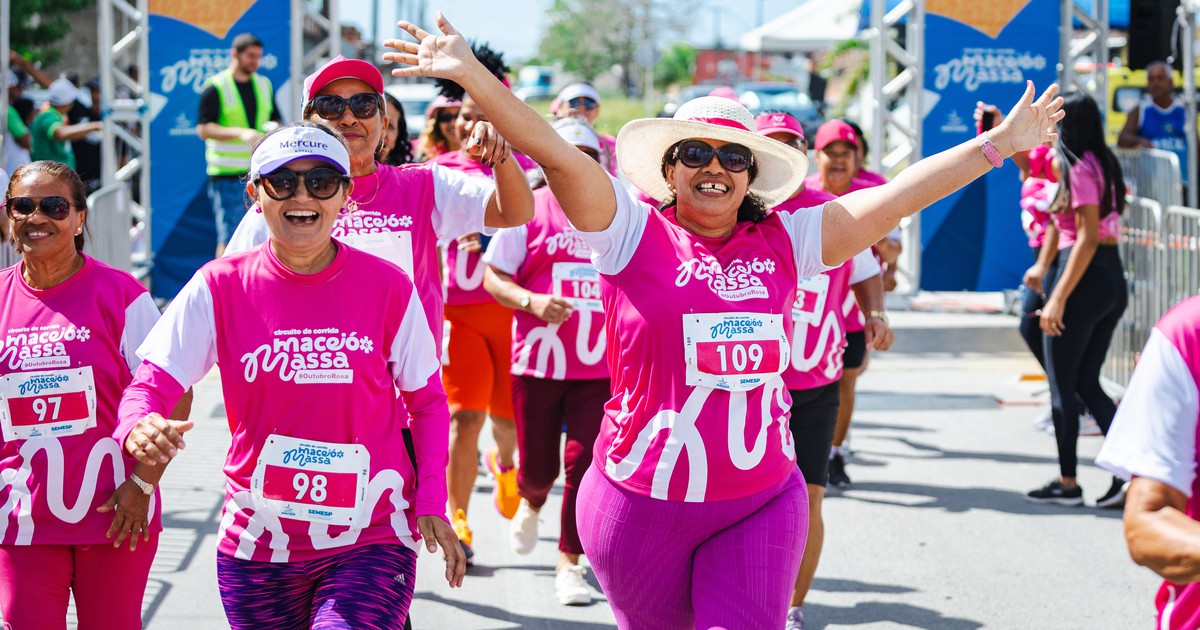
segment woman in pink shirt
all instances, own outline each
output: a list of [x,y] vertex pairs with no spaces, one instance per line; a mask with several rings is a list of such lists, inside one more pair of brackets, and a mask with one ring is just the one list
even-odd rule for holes
[[[223,605],[232,628],[309,627],[402,628],[413,593],[419,541],[446,554],[446,580],[460,586],[466,562],[445,514],[448,416],[438,373],[436,346],[409,274],[392,263],[331,239],[331,228],[350,195],[350,157],[343,139],[325,126],[300,122],[267,135],[252,152],[249,190],[270,227],[268,243],[206,264],[179,294],[139,349],[143,362],[121,402],[120,425],[114,433],[129,454],[160,470],[175,456],[190,422],[162,427],[160,416],[184,390],[218,364],[232,441],[224,466],[228,486],[218,537],[217,574]],[[400,431],[410,425],[417,462],[411,460]]]
[[[519,555],[531,553],[538,540],[538,518],[562,466],[565,472],[559,543],[560,558],[556,573],[556,596],[562,605],[583,605],[592,602],[579,559],[584,552],[576,523],[576,501],[580,484],[592,461],[592,452],[604,413],[604,405],[611,396],[599,276],[590,261],[592,250],[567,221],[549,187],[535,190],[535,217],[524,226],[503,230],[491,241],[486,256],[485,288],[504,306],[514,309],[512,355],[512,388],[522,462],[517,478],[521,499],[510,529],[510,542]],[[599,162],[601,145],[597,134],[582,120],[567,118],[554,122],[559,135]],[[558,454],[565,427],[566,443],[561,459]]]
[[[69,601],[73,595],[79,628],[140,629],[143,594],[162,528],[157,484],[161,470],[124,455],[111,434],[117,426],[117,403],[139,362],[134,352],[160,315],[145,287],[130,275],[83,254],[89,212],[83,183],[73,170],[58,162],[40,161],[25,164],[14,171],[4,199],[11,242],[24,260],[0,272],[0,327],[4,340],[0,361],[0,521],[0,617],[8,628],[65,628]],[[186,418],[191,396],[182,393],[174,416]]]
[[622,172],[650,197],[672,200],[662,212],[637,201],[597,163],[561,138],[541,116],[491,80],[462,36],[439,14],[440,37],[402,21],[398,25],[419,42],[389,40],[386,59],[406,65],[393,71],[396,76],[444,76],[466,86],[505,138],[540,164],[565,216],[593,250],[592,261],[599,272],[613,389],[590,469],[582,482],[577,508],[581,540],[621,628],[770,628],[783,626],[804,546],[808,505],[788,426],[789,393],[780,376],[790,362],[791,312],[799,279],[841,264],[885,235],[898,221],[985,173],[1000,157],[1053,137],[1053,121],[1060,117],[1053,87],[1035,104],[1032,84],[1006,124],[984,148],[972,141],[916,164],[891,183],[797,212],[767,212],[800,186],[808,164],[801,152],[757,134],[752,116],[740,103],[717,97],[698,98],[681,107],[672,119],[643,119],[626,124],[616,143]]

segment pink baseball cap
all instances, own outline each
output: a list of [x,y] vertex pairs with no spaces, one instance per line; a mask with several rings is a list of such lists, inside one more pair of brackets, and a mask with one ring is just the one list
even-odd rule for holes
[[788,133],[793,135],[802,140],[805,139],[804,131],[800,122],[793,116],[784,112],[772,112],[760,114],[756,117],[755,121],[758,133],[765,136],[774,133]]
[[356,59],[348,59],[339,54],[313,73],[307,76],[304,82],[304,103],[310,101],[324,87],[331,82],[340,79],[348,78],[361,80],[366,83],[381,95],[384,89],[383,76],[377,67],[367,61]]
[[425,116],[427,118],[431,117],[436,110],[446,108],[461,107],[461,101],[452,99],[442,95],[439,95],[426,107]]
[[861,148],[857,135],[852,127],[842,120],[835,119],[826,122],[818,128],[814,145],[815,150],[820,151],[833,142],[840,141],[845,141],[850,143],[856,148]]

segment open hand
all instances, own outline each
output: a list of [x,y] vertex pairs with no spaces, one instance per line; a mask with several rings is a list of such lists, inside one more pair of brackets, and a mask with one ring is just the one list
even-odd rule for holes
[[991,134],[991,138],[1003,155],[1010,156],[1018,152],[1025,152],[1040,144],[1049,144],[1058,140],[1057,124],[1065,115],[1061,108],[1064,99],[1057,97],[1059,89],[1058,84],[1053,84],[1048,88],[1034,101],[1035,88],[1032,81],[1027,81],[1025,93],[1005,118]]
[[418,529],[430,553],[435,553],[440,545],[446,558],[446,579],[451,587],[461,587],[466,568],[466,558],[461,545],[451,526],[445,519],[432,515],[424,515],[417,518]]
[[96,509],[97,512],[113,512],[113,520],[105,536],[111,539],[116,536],[112,546],[117,549],[128,535],[129,539],[129,551],[135,551],[139,539],[149,541],[148,517],[150,496],[145,494],[134,482],[128,479],[117,487],[112,496],[101,506]]
[[459,83],[475,67],[486,72],[476,59],[469,43],[446,19],[440,11],[436,15],[436,21],[442,35],[432,34],[407,21],[398,21],[397,26],[414,38],[417,42],[395,39],[384,40],[383,45],[399,52],[384,53],[383,60],[403,65],[391,71],[393,75],[399,77],[425,76],[453,80]]
[[195,424],[189,420],[184,421],[168,419],[156,413],[151,413],[138,422],[125,439],[124,447],[125,451],[143,463],[150,466],[167,463],[176,456],[179,450],[186,447],[181,435],[192,428]]

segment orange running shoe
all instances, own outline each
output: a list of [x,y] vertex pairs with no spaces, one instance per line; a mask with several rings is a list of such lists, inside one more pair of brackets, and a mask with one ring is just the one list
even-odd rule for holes
[[511,520],[516,513],[521,501],[516,478],[517,471],[515,466],[504,469],[498,460],[498,449],[494,447],[487,452],[486,459],[487,466],[495,479],[493,494],[494,503],[499,513],[507,519]]

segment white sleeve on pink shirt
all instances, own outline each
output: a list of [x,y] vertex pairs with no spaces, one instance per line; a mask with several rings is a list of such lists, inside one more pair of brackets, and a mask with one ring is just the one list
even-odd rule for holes
[[615,212],[611,223],[605,230],[590,232],[577,229],[580,236],[592,249],[592,263],[601,274],[614,275],[622,271],[633,257],[648,223],[650,213],[655,209],[633,197],[617,180],[609,175],[616,202]]
[[1095,463],[1122,478],[1137,476],[1150,478],[1170,486],[1190,497],[1196,472],[1196,439],[1197,419],[1200,412],[1200,392],[1187,364],[1177,349],[1156,327],[1151,333]]
[[823,205],[791,211],[779,211],[775,213],[781,219],[786,230],[791,238],[798,271],[798,277],[805,278],[824,272],[832,268],[823,263],[822,254],[822,235]]
[[161,315],[150,294],[142,293],[126,307],[125,318],[125,325],[121,335],[119,350],[132,375],[142,361],[137,354],[137,350],[159,320]]
[[509,275],[515,275],[525,260],[528,252],[527,245],[527,228],[522,225],[517,227],[501,229],[491,240],[486,251],[483,256],[483,262]]
[[852,268],[849,283],[853,285],[878,275],[882,272],[881,266],[869,248],[855,256],[851,262]]
[[429,379],[440,367],[435,343],[422,306],[414,289],[389,352],[388,363],[395,384],[402,391],[411,392],[423,388]]
[[198,272],[182,289],[147,336],[137,351],[138,356],[166,371],[186,390],[204,377],[216,362],[217,356],[213,300],[207,282]]
[[434,186],[434,211],[432,215],[432,226],[439,241],[447,241],[463,235],[478,232],[493,234],[495,229],[486,227],[484,223],[487,206],[495,190],[495,184],[491,178],[480,176],[472,176],[434,163],[431,169]]
[[223,257],[251,249],[269,239],[269,230],[262,214],[256,205],[249,209],[232,234],[224,252]]

